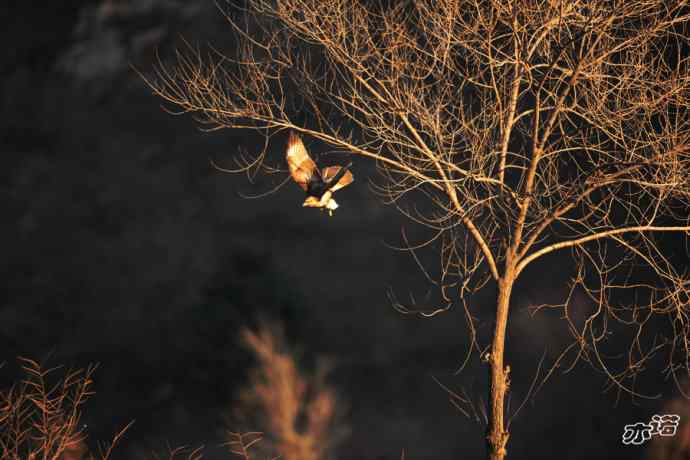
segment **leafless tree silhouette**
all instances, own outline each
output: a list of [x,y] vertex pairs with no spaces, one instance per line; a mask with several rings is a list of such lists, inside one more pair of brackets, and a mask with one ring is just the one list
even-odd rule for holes
[[[561,306],[574,340],[570,353],[604,369],[614,386],[635,393],[631,381],[654,353],[668,351],[668,373],[688,372],[688,308],[690,280],[658,242],[660,232],[677,232],[687,238],[690,197],[689,29],[690,12],[685,0],[418,0],[407,2],[284,0],[250,0],[248,9],[225,13],[239,47],[231,53],[179,52],[176,64],[157,66],[157,75],[146,79],[155,93],[180,110],[191,113],[209,129],[252,128],[269,137],[291,129],[355,156],[375,161],[384,178],[376,190],[411,218],[435,231],[435,241],[442,241],[439,277],[435,280],[447,305],[421,314],[434,314],[456,301],[463,304],[475,348],[488,360],[490,371],[487,443],[489,459],[504,459],[509,435],[504,415],[510,368],[504,361],[505,337],[512,287],[526,267],[551,252],[570,249],[576,264],[570,290],[584,289],[596,307],[582,324],[568,319],[568,301]],[[466,298],[491,280],[497,285],[494,336],[486,348],[479,341]],[[614,370],[598,351],[614,321],[633,329],[633,339],[623,370]],[[264,149],[255,155],[238,157],[238,172],[274,171]],[[399,203],[408,196],[425,196],[434,212],[409,212]],[[663,338],[651,319],[666,317],[673,331]],[[615,303],[628,288],[635,291],[635,303]]]

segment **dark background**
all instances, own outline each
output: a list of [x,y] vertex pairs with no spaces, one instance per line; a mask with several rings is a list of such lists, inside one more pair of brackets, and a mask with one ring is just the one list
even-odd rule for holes
[[[425,234],[379,201],[367,185],[367,178],[377,180],[371,165],[355,160],[356,183],[338,194],[341,207],[330,220],[318,211],[300,208],[302,194],[293,184],[263,199],[243,199],[240,194],[260,194],[276,182],[261,180],[253,186],[243,176],[226,175],[210,167],[209,158],[226,165],[240,147],[252,149],[257,139],[240,132],[201,133],[189,116],[176,117],[166,114],[130,65],[149,72],[156,48],[164,57],[185,40],[232,48],[230,29],[211,1],[152,0],[133,2],[128,13],[104,21],[100,3],[73,0],[56,2],[4,2],[0,10],[0,178],[3,221],[0,240],[0,363],[0,383],[6,387],[17,375],[17,355],[75,367],[98,362],[94,396],[84,410],[90,443],[108,440],[117,429],[136,418],[114,458],[134,458],[165,445],[207,445],[207,458],[230,458],[222,449],[222,416],[228,413],[253,361],[238,341],[239,330],[262,316],[282,320],[292,343],[301,349],[306,361],[318,355],[330,356],[336,364],[331,380],[347,403],[351,435],[337,450],[340,459],[394,459],[404,447],[407,459],[481,458],[484,426],[459,414],[432,377],[457,390],[464,387],[478,402],[486,400],[486,367],[475,358],[463,374],[454,375],[468,346],[464,315],[458,306],[429,320],[400,314],[392,308],[385,292],[391,285],[402,298],[409,291],[422,297],[428,288],[409,255],[389,248],[400,244],[403,225],[414,240]],[[556,374],[513,422],[509,446],[510,458],[603,458],[642,458],[643,448],[622,446],[623,427],[662,411],[663,399],[644,401],[604,391],[606,378],[584,364],[567,374]],[[544,257],[515,288],[506,358],[512,367],[513,409],[525,395],[542,354],[552,361],[569,339],[556,311],[529,317],[527,306],[558,299],[567,273],[567,258]],[[490,327],[493,293],[489,288],[470,303],[484,331]],[[654,372],[641,382],[646,393],[674,397],[673,385]],[[280,158],[285,139],[275,137],[270,156]]]

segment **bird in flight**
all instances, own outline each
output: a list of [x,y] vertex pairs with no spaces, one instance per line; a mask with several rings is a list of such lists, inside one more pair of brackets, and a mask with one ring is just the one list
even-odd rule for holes
[[291,131],[289,135],[286,152],[286,158],[292,178],[307,194],[303,207],[314,207],[328,210],[330,217],[338,205],[333,198],[334,192],[352,183],[354,179],[352,174],[349,170],[351,163],[344,167],[338,166],[325,167],[319,171],[316,164],[310,156],[300,138],[297,134]]

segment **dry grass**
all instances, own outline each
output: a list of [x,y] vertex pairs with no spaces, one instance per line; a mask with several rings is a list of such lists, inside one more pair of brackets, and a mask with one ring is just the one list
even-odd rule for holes
[[152,457],[156,460],[160,460],[167,457],[167,460],[201,460],[203,457],[203,446],[194,449],[184,446],[173,448],[168,448],[168,452],[166,457],[161,457],[154,453]]
[[[266,458],[290,460],[307,460],[326,459],[337,441],[346,432],[339,420],[340,407],[333,388],[325,383],[328,367],[321,363],[316,372],[309,374],[300,369],[294,355],[289,352],[280,328],[264,326],[256,332],[242,330],[242,339],[258,360],[257,367],[250,373],[250,386],[241,393],[239,411],[247,422],[262,428],[266,432],[227,433],[227,446],[231,454],[247,460]],[[23,373],[23,379],[8,389],[0,392],[0,460],[62,460],[109,459],[114,447],[131,423],[118,433],[107,447],[98,447],[98,454],[90,453],[86,441],[85,425],[81,421],[81,408],[93,393],[91,386],[95,366],[59,374],[60,366],[46,369],[36,361],[19,357]],[[202,448],[192,449],[181,447],[168,450],[163,458],[197,460],[202,458]]]
[[[255,332],[246,329],[241,332],[241,339],[257,358],[257,366],[250,372],[250,386],[240,394],[238,412],[245,421],[255,427],[261,427],[265,432],[226,433],[229,452],[246,460],[265,458],[292,460],[315,460],[328,458],[333,446],[347,431],[339,419],[340,405],[333,388],[326,383],[328,367],[322,362],[314,373],[304,372],[298,365],[294,354],[289,351],[281,329],[276,326],[264,326]],[[19,357],[24,377],[8,389],[0,392],[0,460],[62,460],[109,459],[115,445],[132,423],[120,431],[106,448],[99,446],[97,455],[89,451],[86,441],[85,425],[81,422],[81,408],[92,394],[94,366],[73,371],[58,372],[62,367],[45,368],[34,360]],[[170,448],[162,458],[174,459],[200,460],[203,456],[203,448]],[[161,457],[154,453],[156,460]]]
[[23,380],[4,391],[0,392],[0,458],[10,460],[28,459],[57,460],[108,459],[116,443],[129,427],[131,423],[119,432],[106,448],[98,447],[98,454],[87,453],[85,426],[81,422],[81,407],[93,393],[91,389],[94,366],[74,371],[68,371],[58,379],[55,375],[59,367],[46,369],[36,361],[24,358],[19,358],[24,375]]
[[344,427],[339,421],[339,403],[333,388],[326,384],[327,366],[321,364],[315,373],[308,375],[299,368],[294,355],[288,350],[281,330],[277,327],[264,326],[255,332],[248,330],[242,331],[242,339],[258,360],[257,367],[251,371],[249,387],[240,394],[240,416],[255,427],[261,427],[265,432],[249,432],[243,434],[228,432],[228,446],[232,453],[247,460],[251,459],[249,450],[254,447],[261,455],[278,456],[285,460],[311,460],[327,458],[330,450],[344,432]]

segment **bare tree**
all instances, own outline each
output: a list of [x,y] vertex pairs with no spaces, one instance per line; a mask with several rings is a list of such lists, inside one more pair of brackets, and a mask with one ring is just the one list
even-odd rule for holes
[[[175,65],[160,65],[148,83],[159,96],[210,128],[253,128],[268,138],[283,130],[294,130],[350,154],[375,161],[384,178],[376,188],[410,218],[431,228],[442,245],[437,284],[446,303],[430,315],[460,301],[465,309],[474,346],[490,364],[490,379],[487,442],[489,459],[504,459],[509,435],[504,415],[510,368],[503,359],[512,287],[527,266],[552,252],[570,248],[576,264],[570,292],[578,288],[590,295],[595,308],[582,324],[569,319],[567,301],[561,306],[575,341],[571,353],[603,368],[614,386],[637,394],[630,381],[654,353],[667,350],[669,373],[688,372],[688,308],[690,280],[658,242],[660,232],[678,232],[681,237],[688,236],[690,195],[689,30],[690,11],[685,0],[419,0],[404,2],[285,0],[250,0],[248,9],[225,13],[239,47],[230,54],[181,52]],[[497,285],[494,336],[486,348],[479,342],[466,298],[491,280]],[[632,328],[633,339],[623,370],[614,370],[597,350],[614,322]],[[274,171],[264,150],[253,156],[239,158],[238,172]],[[433,206],[433,212],[407,212],[403,198],[418,200],[421,195]],[[667,317],[671,332],[662,338],[653,318]],[[635,301],[616,303],[626,289],[634,289]]]

